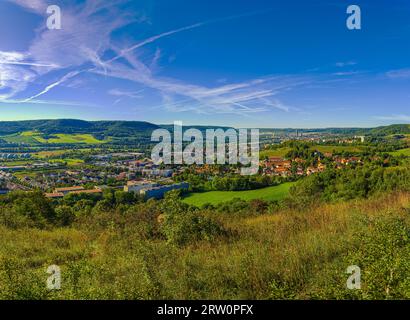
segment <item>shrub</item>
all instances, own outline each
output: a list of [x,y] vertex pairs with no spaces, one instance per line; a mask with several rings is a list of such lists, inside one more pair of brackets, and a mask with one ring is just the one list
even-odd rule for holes
[[178,192],[169,192],[166,196],[162,203],[162,210],[164,213],[164,219],[161,228],[168,242],[177,245],[183,245],[203,240],[211,241],[225,234],[224,228],[217,222],[210,218],[205,216],[195,209],[182,202],[179,197],[180,193]]
[[193,243],[204,240],[207,241],[212,241],[226,234],[226,232],[222,226],[212,219],[201,214],[190,212],[189,213],[185,213],[166,215],[162,228],[168,242],[177,245],[184,245],[189,243]]

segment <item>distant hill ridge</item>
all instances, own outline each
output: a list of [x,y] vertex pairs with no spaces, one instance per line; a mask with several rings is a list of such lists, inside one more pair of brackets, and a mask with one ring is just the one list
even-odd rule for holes
[[38,120],[16,121],[0,121],[0,135],[5,135],[14,134],[26,131],[37,131],[44,134],[50,134],[63,133],[67,134],[78,133],[103,134],[109,136],[128,136],[137,133],[143,133],[160,128],[156,125],[148,122],[140,121],[88,121],[72,119],[58,119],[56,120]]
[[[173,125],[158,125],[143,121],[89,121],[73,119],[58,119],[54,120],[35,120],[13,121],[0,121],[0,136],[9,135],[29,131],[36,131],[43,134],[49,134],[64,133],[68,134],[77,133],[85,133],[97,135],[120,137],[124,137],[136,134],[145,134],[159,128],[173,129]],[[382,135],[405,134],[410,134],[410,124],[396,124],[392,125],[373,128],[351,128],[299,129],[300,132],[309,132],[316,131],[334,133],[344,133],[363,134]],[[186,127],[193,127],[202,130],[206,128],[216,128],[216,126],[187,126]],[[267,130],[290,131],[296,129],[266,129],[261,130]],[[226,130],[231,127],[221,127]]]

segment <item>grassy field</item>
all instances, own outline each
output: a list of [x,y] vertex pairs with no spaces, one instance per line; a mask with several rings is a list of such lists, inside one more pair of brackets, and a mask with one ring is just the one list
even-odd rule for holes
[[37,177],[35,176],[40,172],[36,171],[28,170],[24,170],[22,171],[14,172],[13,175],[14,176],[19,179],[21,179],[25,177],[33,178]]
[[399,156],[401,155],[410,156],[410,148],[408,148],[406,149],[399,150],[389,153],[392,154],[394,156]]
[[53,137],[49,139],[45,139],[41,136],[34,136],[36,140],[43,144],[49,143],[54,144],[97,144],[104,143],[104,141],[98,140],[95,138],[90,134],[52,134]]
[[246,201],[255,199],[270,200],[279,200],[284,198],[289,192],[289,190],[294,183],[285,183],[278,186],[274,186],[255,190],[245,191],[214,191],[199,193],[192,193],[185,197],[183,201],[186,203],[200,207],[207,203],[216,204],[226,202],[234,199],[239,198]]
[[[0,161],[0,165],[7,166],[23,166],[32,164],[36,162],[38,160],[34,159],[30,159],[28,160],[24,160],[4,161]],[[76,165],[83,164],[85,160],[73,158],[65,158],[63,159],[54,159],[48,160],[49,162],[54,163],[67,163],[68,166],[74,166]]]
[[76,166],[80,165],[84,163],[84,160],[80,159],[72,159],[66,158],[59,160],[61,159],[50,160],[51,163],[59,163],[64,164],[62,163],[67,163],[67,166]]
[[[51,157],[55,157],[60,156],[66,153],[72,152],[74,150],[70,149],[61,149],[63,150],[58,150],[42,151],[35,153],[35,156],[38,158],[43,159]],[[83,153],[88,152],[92,150],[95,151],[100,150],[98,149],[92,148],[94,149],[87,148],[84,148],[80,149],[76,149],[75,152]]]
[[5,166],[23,166],[31,164],[35,161],[33,160],[14,160],[10,161],[0,161],[0,165]]
[[53,134],[51,138],[48,139],[44,138],[44,135],[36,132],[31,131],[27,131],[23,133],[6,136],[0,137],[2,139],[10,143],[14,143],[37,144],[100,144],[108,142],[110,140],[100,140],[96,139],[93,135],[89,134]]
[[34,178],[38,175],[41,175],[47,173],[61,173],[65,171],[67,169],[63,169],[49,168],[50,169],[25,170],[14,172],[13,175],[14,176],[19,179],[26,177]]
[[1,139],[9,143],[26,144],[34,145],[39,143],[33,136],[29,136],[18,134],[14,134],[16,135],[1,136],[0,139]]
[[286,154],[290,151],[291,151],[291,148],[285,147],[281,148],[280,148],[272,150],[264,150],[260,151],[260,159],[264,159],[266,157],[285,157]]
[[[393,299],[410,299],[410,284],[408,280],[410,245],[408,235],[410,224],[410,194],[395,194],[391,196],[370,200],[343,202],[330,205],[323,205],[302,211],[283,210],[276,213],[241,217],[219,216],[225,228],[232,231],[230,238],[211,241],[199,241],[194,244],[180,247],[168,244],[162,240],[151,241],[140,236],[140,222],[132,220],[137,214],[130,214],[125,224],[116,213],[109,212],[99,220],[91,221],[88,225],[42,230],[26,228],[16,229],[0,225],[0,299],[194,299]],[[61,290],[49,291],[44,284],[50,275],[45,272],[49,265],[58,265],[61,269],[62,281]],[[362,269],[361,290],[348,290],[345,285],[349,275],[345,272],[349,265],[357,265]]]
[[[404,135],[404,140],[409,141],[410,141],[410,134],[402,134],[403,137]],[[398,135],[391,135],[387,136],[388,138],[395,139],[395,137]]]

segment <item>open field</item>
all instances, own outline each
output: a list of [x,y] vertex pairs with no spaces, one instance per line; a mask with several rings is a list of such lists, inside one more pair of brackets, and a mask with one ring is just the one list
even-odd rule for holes
[[[13,167],[14,166],[22,166],[31,165],[37,161],[39,160],[34,158],[33,158],[31,159],[23,160],[3,161],[0,160],[0,165],[5,166]],[[84,163],[84,160],[80,159],[72,158],[65,158],[63,159],[57,159],[45,160],[50,162],[51,163],[67,163],[68,166],[74,165],[78,165]]]
[[14,171],[13,176],[19,179],[21,179],[25,177],[34,178],[40,172],[38,171],[28,170],[24,170],[22,171],[15,172]]
[[45,159],[46,158],[60,156],[71,150],[69,150],[63,149],[65,150],[57,150],[43,151],[36,153],[35,154],[36,157],[41,159]]
[[[410,141],[410,134],[400,134],[400,136],[404,136],[404,140],[409,141]],[[395,138],[398,136],[396,135],[389,135],[388,138]]]
[[[73,150],[74,149],[63,149],[61,150],[57,150],[43,151],[36,153],[35,154],[36,157],[42,159],[43,159],[51,157],[55,157],[60,156],[66,153],[73,152]],[[75,149],[74,151],[80,153],[85,153],[91,151],[96,151],[100,149],[92,148],[94,149],[86,148],[82,148],[80,149]]]
[[41,175],[45,173],[56,173],[63,172],[67,169],[49,168],[47,169],[40,169],[34,170],[36,169],[29,170],[25,170],[14,172],[13,175],[14,176],[19,179],[26,177],[34,178],[35,177],[40,174]]
[[90,134],[53,134],[51,138],[47,139],[46,139],[40,135],[34,135],[33,137],[39,142],[43,144],[51,143],[52,144],[97,144],[104,143],[104,141],[98,140],[95,138]]
[[84,163],[84,160],[80,159],[75,159],[65,158],[60,160],[61,159],[50,160],[51,163],[62,163],[60,164],[66,163],[68,167],[69,166],[76,166],[80,165]]
[[9,143],[26,144],[34,145],[35,144],[39,144],[39,140],[38,142],[33,136],[27,136],[19,134],[13,134],[15,135],[1,136],[0,139],[1,139]]
[[45,135],[35,132],[31,131],[27,131],[19,134],[15,134],[1,137],[0,138],[10,143],[40,144],[100,144],[108,142],[110,140],[104,140],[104,141],[96,139],[93,135],[89,134],[56,134],[50,135],[50,138],[46,139]]
[[280,148],[271,150],[264,150],[260,151],[260,159],[264,159],[266,157],[285,157],[286,154],[290,151],[291,151],[291,148],[286,147],[282,147],[284,148]]
[[280,185],[255,190],[243,191],[214,191],[199,193],[192,193],[185,197],[183,201],[188,204],[193,205],[200,207],[207,203],[217,204],[229,201],[234,199],[239,198],[246,201],[251,200],[257,199],[266,200],[280,200],[284,198],[289,192],[289,190],[294,183],[285,183]]
[[394,156],[399,156],[401,155],[410,156],[410,148],[406,148],[408,149],[403,149],[392,152],[390,154]]
[[0,159],[0,165],[5,166],[23,166],[31,164],[36,161],[31,159],[30,159],[20,160],[2,161]]

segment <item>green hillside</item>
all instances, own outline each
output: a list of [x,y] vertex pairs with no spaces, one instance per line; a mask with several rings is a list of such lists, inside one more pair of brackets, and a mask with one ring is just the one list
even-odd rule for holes
[[150,132],[159,127],[148,122],[138,121],[87,121],[71,119],[60,119],[58,120],[42,120],[20,121],[0,121],[0,136],[7,136],[29,131],[37,132],[43,134],[87,134],[113,136],[120,136],[125,135],[129,136],[134,134]]
[[390,153],[391,154],[395,156],[405,155],[406,156],[410,156],[410,148],[406,148],[408,149],[403,149],[395,151]]
[[188,204],[193,205],[200,207],[207,203],[213,204],[217,204],[230,201],[237,198],[247,201],[251,200],[258,199],[269,201],[278,200],[282,199],[288,194],[290,189],[294,183],[285,183],[280,185],[255,190],[243,191],[214,191],[199,193],[192,193],[185,197],[183,201]]
[[0,138],[1,139],[9,143],[28,144],[32,145],[41,144],[99,144],[111,141],[109,139],[103,140],[96,139],[92,134],[68,134],[62,133],[50,135],[43,134],[38,132],[26,131],[21,133],[17,134],[2,136]]
[[280,148],[269,150],[264,150],[260,151],[260,159],[264,159],[267,157],[285,157],[286,154],[292,150],[290,147],[282,147],[284,148]]
[[410,124],[396,124],[394,125],[393,125],[382,127],[375,128],[370,131],[371,134],[381,135],[385,135],[404,134],[410,134]]

